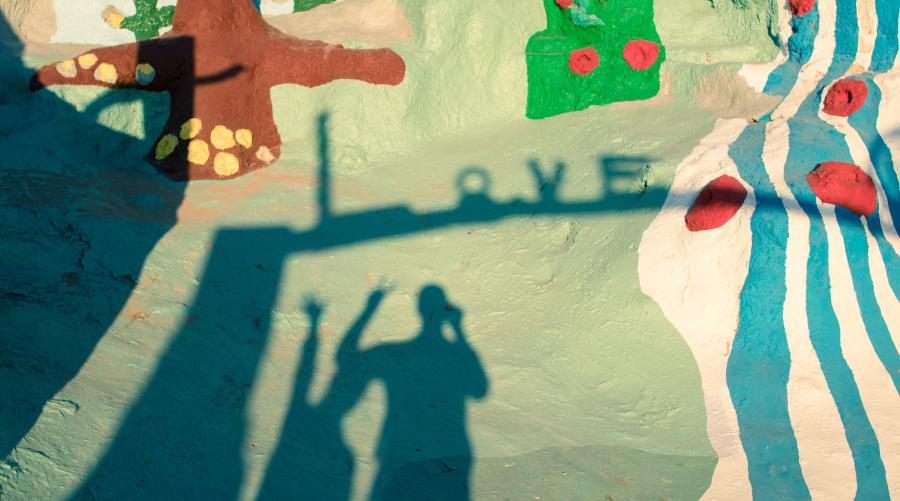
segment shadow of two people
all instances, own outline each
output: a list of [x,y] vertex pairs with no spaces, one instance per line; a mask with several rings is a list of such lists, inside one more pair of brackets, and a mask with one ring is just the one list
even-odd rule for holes
[[[341,438],[340,423],[359,400],[370,382],[379,380],[384,386],[387,397],[386,413],[376,449],[379,468],[371,492],[372,499],[469,499],[469,474],[472,462],[472,451],[467,429],[466,400],[483,398],[488,392],[488,380],[479,358],[468,343],[462,325],[462,311],[448,302],[443,289],[433,284],[420,289],[418,306],[423,328],[409,341],[379,344],[367,349],[359,348],[363,332],[384,297],[384,289],[372,292],[363,311],[343,338],[337,353],[338,370],[323,398],[313,407],[309,402],[308,388],[313,374],[318,337],[318,319],[322,310],[315,302],[307,305],[311,326],[302,354],[294,393],[280,442],[273,456],[260,492],[260,499],[277,499],[287,493],[302,492],[314,499],[350,499],[353,457]],[[449,327],[449,336],[445,335],[445,327]]]
[[[282,434],[266,471],[259,494],[259,499],[349,500],[353,489],[354,455],[344,438],[342,423],[374,380],[383,383],[387,395],[386,412],[376,451],[379,466],[371,499],[469,499],[469,476],[473,454],[467,429],[466,400],[485,397],[489,383],[480,359],[465,339],[461,310],[450,304],[440,286],[428,285],[418,295],[422,328],[413,339],[361,349],[362,336],[386,293],[379,289],[370,294],[364,309],[342,339],[336,356],[338,369],[320,402],[311,404],[309,391],[315,372],[322,307],[313,301],[305,306],[311,324],[301,354]],[[266,261],[254,267],[258,275],[249,278],[227,253],[214,254],[201,290],[185,324],[163,356],[151,382],[127,414],[112,445],[72,499],[157,499],[173,491],[186,498],[211,499],[237,499],[246,480],[245,451],[249,397],[258,378],[258,366],[270,340],[271,316],[262,309],[275,295],[281,268]],[[220,278],[241,279],[241,286],[230,283],[233,299],[222,305]]]

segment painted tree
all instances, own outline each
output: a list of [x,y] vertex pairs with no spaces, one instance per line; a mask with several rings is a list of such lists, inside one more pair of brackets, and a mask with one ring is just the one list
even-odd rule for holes
[[[131,31],[137,40],[144,40],[158,36],[161,29],[171,26],[174,13],[174,5],[158,6],[159,0],[133,0],[135,8],[135,14],[131,16],[126,16],[113,6],[107,7],[102,14],[106,22],[115,28]],[[293,4],[293,12],[302,12],[324,4],[333,3],[337,0],[291,0]],[[254,0],[255,6],[259,9],[260,0]]]
[[547,29],[531,37],[526,48],[526,58],[528,69],[528,97],[526,115],[531,118],[541,118],[618,101],[646,99],[657,94],[660,86],[659,68],[666,55],[653,23],[653,0],[542,0],[547,16]]
[[58,84],[98,85],[113,88],[129,87],[169,93],[171,104],[169,120],[148,159],[161,172],[174,179],[222,179],[244,174],[270,164],[280,156],[281,141],[273,119],[270,91],[271,86],[288,83],[314,87],[339,79],[354,79],[376,84],[398,85],[404,78],[405,64],[398,54],[388,49],[353,50],[317,41],[299,40],[282,33],[264,22],[250,0],[181,0],[175,8],[172,31],[159,38],[94,50],[74,58],[40,68],[31,80],[32,91]]

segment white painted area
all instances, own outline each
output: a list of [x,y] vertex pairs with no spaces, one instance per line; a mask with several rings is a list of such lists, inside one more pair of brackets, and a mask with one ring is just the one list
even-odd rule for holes
[[869,68],[877,35],[877,26],[878,22],[875,7],[874,0],[857,0],[856,4],[859,29],[858,36],[858,48],[854,63],[859,69],[851,68],[848,73],[854,74]]
[[128,30],[116,29],[108,25],[102,17],[103,10],[110,5],[118,9],[127,16],[133,15],[135,10],[133,2],[129,0],[53,0],[56,13],[56,33],[50,41],[56,43],[71,43],[105,45],[114,45],[136,41],[134,35]]
[[262,0],[260,3],[260,10],[263,15],[270,16],[289,14],[293,12],[293,0]]
[[856,298],[846,254],[842,251],[844,244],[832,205],[819,204],[828,237],[829,248],[836,250],[830,253],[829,267],[831,283],[832,301],[841,331],[841,348],[856,380],[862,402],[879,442],[881,457],[885,463],[888,485],[892,495],[900,494],[900,481],[898,467],[900,455],[900,435],[896,431],[897,409],[900,409],[900,399],[891,379],[877,355],[867,334]]
[[719,459],[705,499],[750,499],[750,487],[747,475],[747,462],[740,441],[736,415],[725,383],[727,362],[738,321],[740,292],[746,276],[751,242],[749,223],[754,203],[752,195],[731,221],[717,229],[701,232],[688,232],[684,222],[684,215],[699,191],[716,177],[726,173],[739,179],[736,167],[728,156],[728,147],[747,126],[745,119],[718,120],[713,130],[678,167],[666,202],[660,213],[645,232],[639,250],[639,272],[641,289],[658,303],[669,320],[684,337],[698,362],[707,412],[707,432]]
[[[56,32],[50,41],[54,43],[69,43],[103,45],[116,45],[135,41],[134,35],[130,31],[111,27],[103,19],[102,12],[109,6],[113,6],[127,17],[135,14],[135,7],[132,0],[52,0],[56,15]],[[293,14],[293,0],[262,0],[259,7],[265,17]],[[177,0],[159,0],[158,7],[176,5]],[[159,31],[160,35],[170,31],[171,27],[164,27]],[[331,9],[343,2],[339,0],[328,5]]]

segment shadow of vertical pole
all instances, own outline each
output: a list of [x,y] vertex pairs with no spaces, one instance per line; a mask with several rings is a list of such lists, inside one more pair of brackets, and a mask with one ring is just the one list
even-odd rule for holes
[[[72,499],[164,499],[173,495],[186,499],[238,499],[244,478],[243,446],[246,433],[247,403],[268,338],[273,306],[276,302],[284,252],[266,246],[258,247],[241,232],[221,231],[216,235],[195,300],[179,330],[173,335],[147,385],[122,421],[117,435]],[[195,97],[198,85],[210,85],[234,73],[228,72],[200,80],[196,74],[194,41],[190,36],[146,41],[140,45],[137,61],[160,61],[160,56],[173,50],[185,55],[180,66],[159,69],[184,72],[169,91],[171,111],[163,134],[179,130],[182,124],[195,115]],[[181,141],[166,161],[166,168],[174,172],[187,172],[187,141]],[[277,241],[277,235],[271,233],[266,237]]]
[[330,165],[330,148],[328,128],[328,114],[324,113],[319,115],[317,122],[318,126],[318,150],[320,162],[318,175],[319,177],[319,184],[317,194],[317,199],[319,215],[318,220],[320,224],[330,218],[332,213],[331,208],[331,192],[332,188],[331,184]]

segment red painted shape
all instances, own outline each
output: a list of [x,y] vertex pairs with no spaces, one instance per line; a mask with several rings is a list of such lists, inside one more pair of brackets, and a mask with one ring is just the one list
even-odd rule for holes
[[843,79],[836,82],[829,90],[824,100],[823,111],[829,115],[846,117],[854,113],[860,109],[866,101],[868,94],[868,89],[864,81],[849,79]]
[[572,5],[573,0],[556,0],[556,4],[561,8],[567,8]]
[[591,47],[580,49],[571,52],[569,59],[569,67],[572,72],[583,76],[588,74],[594,70],[599,64],[599,56],[596,50]]
[[809,13],[812,9],[815,3],[815,0],[790,0],[790,6],[792,13],[796,16],[803,16]]
[[691,231],[701,231],[713,229],[720,227],[730,220],[742,205],[747,195],[747,190],[736,178],[726,175],[722,175],[706,185],[694,201],[685,218],[686,228]]
[[876,193],[873,181],[861,168],[853,164],[841,162],[824,162],[816,167],[813,171],[806,175],[807,182],[814,193],[823,202],[843,207],[860,216],[868,216],[876,210]]
[[655,63],[659,55],[659,46],[653,42],[645,40],[631,40],[625,46],[623,52],[623,57],[633,70],[643,70],[648,68]]

